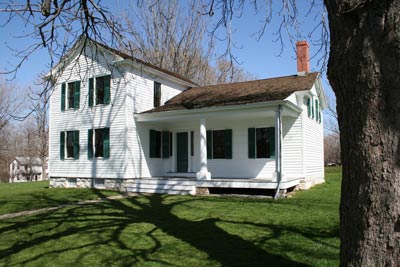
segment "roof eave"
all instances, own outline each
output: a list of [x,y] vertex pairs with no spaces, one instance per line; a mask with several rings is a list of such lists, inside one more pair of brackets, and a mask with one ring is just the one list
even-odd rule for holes
[[237,111],[244,110],[259,109],[263,108],[268,109],[279,106],[280,105],[286,108],[286,114],[289,116],[298,116],[302,111],[302,109],[288,100],[280,100],[276,101],[260,102],[255,103],[235,105],[220,106],[191,109],[175,110],[167,111],[163,111],[148,113],[138,113],[134,114],[135,119],[139,122],[171,120],[177,117],[192,117],[196,118],[205,117],[209,117],[216,113],[230,111]]
[[[149,67],[145,65],[142,65],[146,72],[150,72],[152,74],[163,77],[175,83],[177,83],[184,86],[190,87],[197,86],[196,84],[188,81],[183,80],[171,75],[153,68]],[[114,61],[113,64],[118,65],[127,65],[139,68],[138,63],[137,63],[130,59],[121,59],[123,60]]]

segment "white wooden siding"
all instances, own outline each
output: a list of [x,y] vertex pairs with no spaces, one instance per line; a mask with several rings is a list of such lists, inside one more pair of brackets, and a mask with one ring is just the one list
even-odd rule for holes
[[[66,68],[58,79],[53,91],[50,101],[50,135],[49,172],[51,177],[83,177],[116,178],[125,177],[126,124],[125,117],[125,99],[124,80],[119,70],[115,69],[108,63],[115,59],[109,54],[104,54],[98,53],[95,61],[91,59],[89,48],[86,48],[84,55],[74,58]],[[99,128],[105,127],[110,127],[110,159],[95,158],[88,160],[87,155],[88,129]],[[107,105],[100,105],[92,107],[88,107],[88,79],[92,77],[107,74],[112,74],[110,89],[111,104]],[[68,159],[60,160],[60,131],[79,130],[79,137],[80,151],[78,160]],[[68,109],[61,111],[61,83],[66,82],[75,81],[81,80],[80,97],[80,107],[78,110]]]
[[282,121],[283,142],[282,143],[282,168],[283,180],[290,180],[298,178],[303,176],[303,165],[302,126],[302,117],[300,116],[296,118],[290,117],[284,117]]
[[[222,120],[215,120],[209,119],[206,123],[207,130],[213,130],[232,129],[232,159],[208,159],[208,168],[214,178],[220,177],[229,178],[250,178],[273,179],[275,170],[275,158],[267,159],[248,159],[248,128],[253,127],[274,127],[275,119],[266,117],[265,119],[248,119],[234,120],[230,119]],[[137,160],[133,160],[139,163],[140,159],[146,158],[147,165],[142,163],[142,174],[148,175],[165,176],[172,170],[176,170],[176,132],[187,132],[194,131],[194,156],[189,158],[190,160],[189,167],[192,172],[197,172],[200,168],[199,149],[199,118],[194,120],[171,123],[163,125],[157,124],[138,123],[138,132],[144,152],[136,154]],[[148,158],[149,142],[149,129],[172,131],[174,135],[173,148],[173,156],[167,159],[154,159]]]
[[154,125],[143,124],[137,125],[134,119],[134,114],[146,111],[154,108],[153,98],[154,94],[154,80],[161,83],[161,105],[187,88],[180,85],[174,84],[166,79],[145,73],[131,67],[126,75],[126,77],[129,82],[126,87],[127,95],[127,134],[126,175],[129,177],[148,177],[161,176],[164,172],[165,160],[159,159],[149,158],[149,133],[150,129],[159,130],[164,130],[162,124],[152,124]]
[[[304,102],[302,106],[303,110],[302,114],[303,134],[304,172],[306,178],[314,179],[315,178],[324,178],[324,164],[323,159],[324,155],[323,146],[323,114],[321,111],[321,121],[319,124],[316,120],[314,114],[314,118],[308,118],[307,107]],[[310,91],[312,98],[313,104],[317,96],[317,92],[314,86]]]

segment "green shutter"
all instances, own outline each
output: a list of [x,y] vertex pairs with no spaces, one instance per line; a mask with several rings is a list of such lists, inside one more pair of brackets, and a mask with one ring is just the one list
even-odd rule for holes
[[74,107],[75,109],[79,109],[80,103],[80,81],[76,81],[75,83],[74,100]]
[[311,117],[313,120],[314,116],[314,105],[312,99],[311,101]]
[[66,84],[64,83],[62,83],[61,88],[61,111],[65,111],[65,102],[66,88]]
[[104,104],[109,104],[110,102],[110,85],[111,75],[108,75],[104,77]]
[[190,154],[192,156],[194,156],[194,133],[192,130],[190,133],[190,151],[191,149]]
[[93,78],[89,78],[89,84],[88,93],[88,97],[89,107],[93,107],[94,93],[94,80]]
[[213,156],[212,151],[212,143],[213,145],[212,136],[212,131],[207,131],[207,157],[208,159],[212,159]]
[[316,117],[315,115],[316,118],[317,123],[319,119],[319,108],[318,101],[316,98],[315,103],[315,111],[316,115],[315,113]]
[[307,105],[308,117],[312,118],[311,117],[311,101],[309,97],[307,100]]
[[88,129],[88,159],[92,159],[93,157],[93,129]]
[[150,145],[149,152],[150,158],[155,158],[156,156],[156,137],[157,135],[155,130],[150,130],[150,134],[149,141]]
[[268,131],[269,146],[270,154],[269,156],[270,158],[275,157],[275,127],[270,127],[269,126]]
[[110,156],[110,128],[104,128],[103,131],[103,158],[109,158]]
[[167,131],[163,131],[162,134],[162,158],[169,158],[170,153],[169,149],[170,147],[170,143],[169,145],[170,138],[169,134],[171,134]]
[[60,132],[60,159],[63,160],[64,160],[65,156],[65,132]]
[[73,157],[75,159],[79,159],[79,131],[74,131],[74,140]]
[[224,130],[224,145],[225,159],[232,159],[232,130],[230,129],[226,129],[228,130]]
[[256,150],[255,152],[256,144],[256,139],[255,128],[248,128],[248,158],[255,158],[256,156]]

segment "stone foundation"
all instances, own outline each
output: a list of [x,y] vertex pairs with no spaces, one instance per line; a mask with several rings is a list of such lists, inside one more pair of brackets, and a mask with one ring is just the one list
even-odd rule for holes
[[196,187],[196,191],[195,195],[209,195],[210,193],[209,194],[209,189],[205,187]]
[[301,179],[299,184],[296,186],[295,190],[307,190],[312,187],[318,184],[321,184],[325,182],[325,179],[320,177],[321,178],[305,178]]
[[97,179],[89,178],[72,178],[56,177],[52,177],[48,180],[50,180],[50,187],[53,188],[94,188],[110,190],[114,190],[124,192],[126,191],[126,187],[131,187],[135,184],[135,179],[130,179],[100,178],[95,178]]

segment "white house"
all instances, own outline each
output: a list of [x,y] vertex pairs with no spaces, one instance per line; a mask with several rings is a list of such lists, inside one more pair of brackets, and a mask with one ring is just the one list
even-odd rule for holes
[[326,102],[319,74],[309,72],[308,47],[307,42],[298,42],[298,74],[292,76],[202,87],[174,73],[164,70],[88,39],[81,39],[52,71],[54,87],[50,102],[50,145],[49,174],[52,187],[91,187],[113,189],[134,192],[149,192],[179,194],[189,193],[193,194],[207,192],[209,188],[259,188],[284,190],[301,185],[304,189],[324,181],[323,154],[323,119],[321,110],[325,108]]
[[[36,157],[16,157],[10,164],[10,175],[9,182],[21,182],[36,181],[40,181],[44,180],[44,176],[42,172],[42,162],[40,158]],[[46,167],[46,172],[48,171]]]

